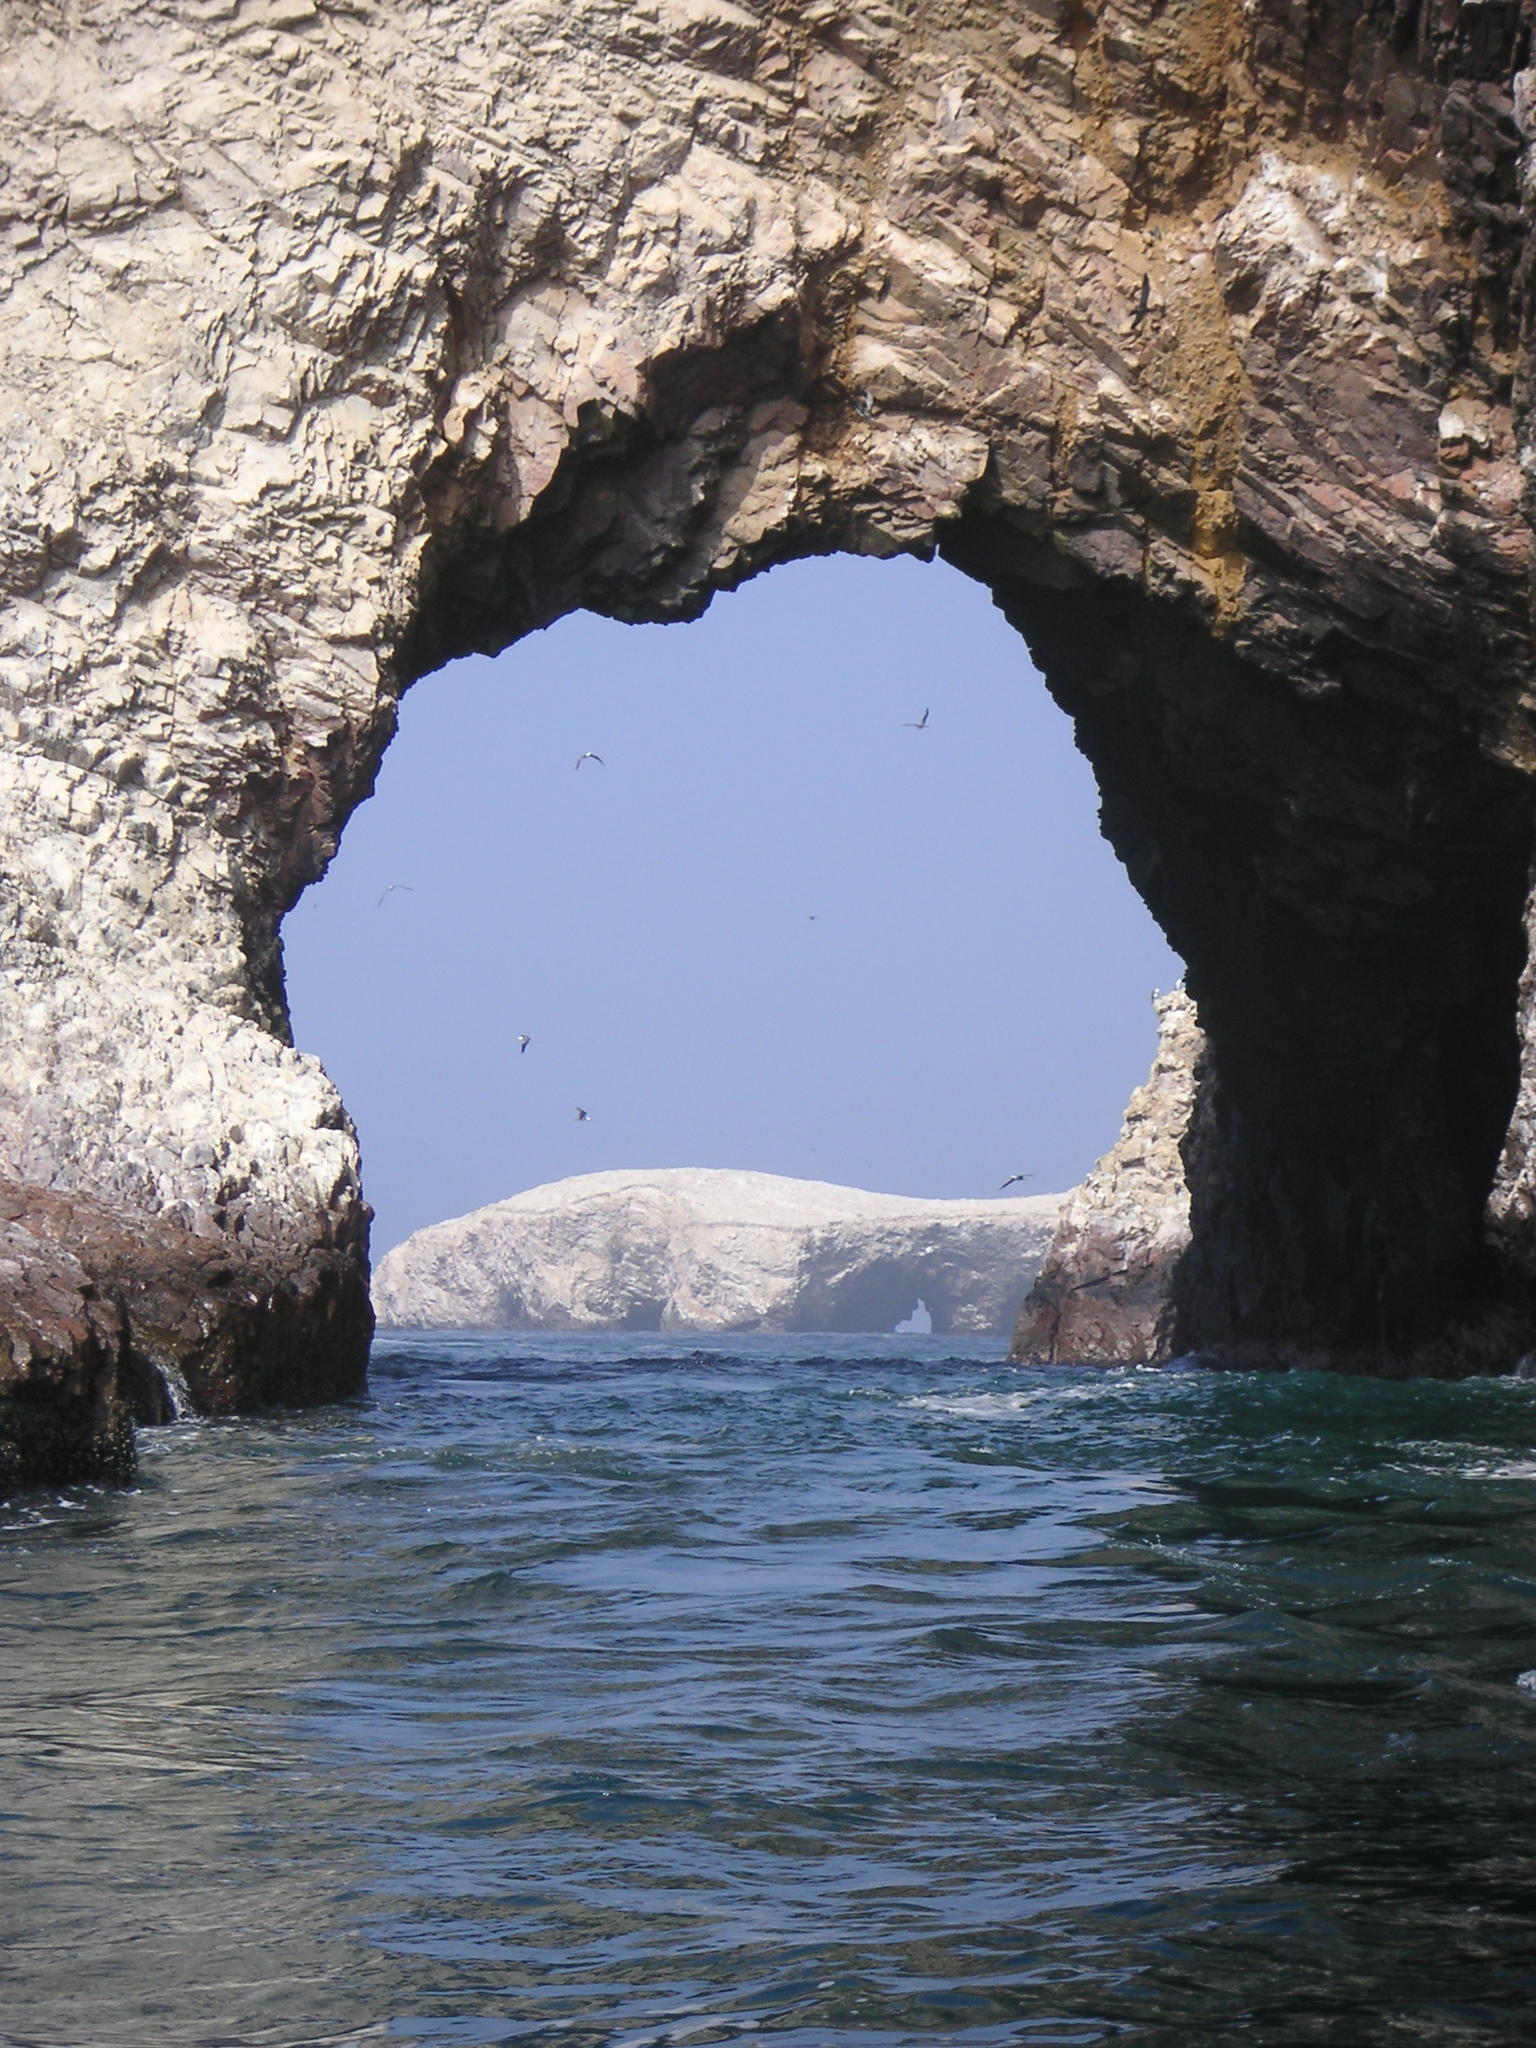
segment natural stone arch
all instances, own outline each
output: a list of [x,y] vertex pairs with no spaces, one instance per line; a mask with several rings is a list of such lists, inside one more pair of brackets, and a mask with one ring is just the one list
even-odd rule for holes
[[[205,1405],[355,1384],[366,1338],[361,1201],[351,1127],[323,1074],[287,1046],[278,925],[370,785],[403,687],[457,652],[496,648],[578,604],[637,619],[689,616],[717,589],[796,553],[936,549],[988,583],[1029,641],[1100,776],[1108,833],[1189,966],[1214,1057],[1191,1142],[1195,1243],[1180,1280],[1177,1340],[1250,1355],[1411,1359],[1506,1361],[1524,1347],[1529,1194],[1519,978],[1536,738],[1518,442],[1525,360],[1518,293],[1525,5],[1052,0],[752,7],[732,0],[106,0],[0,4],[7,257],[3,594],[5,1015],[0,1025],[1,1168],[69,1203],[12,1201],[26,1293],[61,1233],[86,1256],[51,1335],[20,1294],[5,1313],[26,1334],[7,1382],[49,1415],[64,1465],[116,1426],[118,1366],[140,1353],[181,1365]],[[157,1219],[148,1259],[89,1248],[144,1216]],[[1512,1108],[1515,1115],[1485,1246],[1481,1210]]]

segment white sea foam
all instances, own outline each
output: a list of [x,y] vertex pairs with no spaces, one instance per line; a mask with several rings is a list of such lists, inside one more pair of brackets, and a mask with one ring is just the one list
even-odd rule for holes
[[911,1407],[968,1419],[985,1420],[999,1419],[1020,1414],[1039,1401],[1045,1390],[1035,1389],[1002,1394],[998,1393],[950,1397],[932,1395],[913,1397],[905,1405]]
[[995,1420],[1021,1414],[1041,1403],[1102,1402],[1108,1394],[1143,1391],[1145,1383],[1129,1373],[1105,1371],[1085,1383],[1037,1385],[1006,1392],[948,1395],[932,1394],[910,1398],[904,1405],[968,1419]]
[[156,1364],[174,1420],[184,1420],[195,1416],[196,1410],[188,1384],[177,1366],[169,1361],[162,1361]]

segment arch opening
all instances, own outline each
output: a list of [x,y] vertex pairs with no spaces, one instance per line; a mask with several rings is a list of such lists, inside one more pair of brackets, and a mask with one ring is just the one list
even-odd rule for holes
[[[1468,608],[1422,618],[1366,592],[1320,590],[1308,635],[1277,656],[1274,631],[1236,630],[1216,582],[1162,594],[1123,524],[1074,534],[1019,508],[995,457],[909,540],[887,503],[877,521],[858,495],[807,505],[804,490],[767,511],[745,544],[729,532],[744,491],[756,488],[776,434],[801,449],[847,428],[846,395],[827,383],[815,330],[774,320],[665,365],[665,394],[639,422],[593,414],[527,518],[503,533],[454,471],[401,666],[406,679],[454,653],[498,648],[580,605],[628,621],[695,618],[712,595],[779,561],[828,552],[938,552],[987,589],[1029,646],[1097,775],[1107,835],[1187,970],[1209,1046],[1187,1147],[1193,1241],[1175,1280],[1165,1346],[1267,1365],[1325,1361],[1371,1371],[1497,1369],[1536,1343],[1536,1305],[1521,1230],[1497,1229],[1499,1161],[1521,1084],[1520,996],[1532,831],[1527,779],[1497,732],[1497,708],[1466,681]],[[1475,644],[1501,644],[1504,592]]]
[[[296,1041],[321,1055],[358,1122],[378,1258],[414,1230],[540,1184],[611,1169],[737,1168],[918,1198],[994,1198],[1018,1171],[1026,1198],[1071,1186],[1113,1138],[1127,1093],[1145,1074],[1155,1032],[1147,995],[1180,971],[1098,830],[1093,779],[1017,636],[974,582],[945,565],[838,557],[782,566],[721,600],[695,626],[633,627],[575,615],[494,660],[472,660],[413,688],[374,797],[353,819],[337,862],[284,928]],[[890,1328],[912,1310],[911,1275],[898,1266],[811,1308],[814,1328]],[[943,1331],[960,1301],[936,1266],[922,1284]],[[1030,1275],[1026,1267],[991,1328],[1010,1328]]]

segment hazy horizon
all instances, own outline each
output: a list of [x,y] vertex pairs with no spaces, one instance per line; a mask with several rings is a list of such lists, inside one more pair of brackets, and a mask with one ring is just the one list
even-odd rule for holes
[[296,1044],[324,1059],[359,1127],[376,1256],[416,1229],[544,1182],[602,1168],[733,1167],[925,1197],[989,1196],[1018,1171],[1026,1194],[1071,1186],[1114,1137],[1128,1091],[1145,1075],[1156,1035],[1148,997],[1181,970],[1097,829],[1097,793],[1069,729],[987,592],[941,564],[831,557],[770,571],[686,626],[632,627],[577,614],[495,658],[459,662],[410,690],[374,797],[356,813],[326,880],[307,891],[283,929]]

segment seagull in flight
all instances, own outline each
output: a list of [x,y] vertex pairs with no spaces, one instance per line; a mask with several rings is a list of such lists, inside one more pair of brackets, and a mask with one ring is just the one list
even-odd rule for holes
[[600,765],[605,765],[601,757],[594,752],[588,750],[578,756],[575,766],[578,771],[583,763],[590,760]]
[[531,1041],[530,1035],[526,1034],[519,1034],[517,1042],[520,1055],[525,1053]]
[[376,907],[381,907],[389,894],[401,891],[408,893],[414,893],[413,885],[394,884],[387,887],[381,894]]
[[927,730],[930,712],[926,707],[919,721],[903,721],[904,725],[910,729],[919,730]]
[[1031,1173],[1016,1173],[1008,1178],[1002,1185],[998,1192],[1004,1191],[1012,1185],[1036,1177]]
[[576,1119],[579,1123],[592,1120],[585,1108],[578,1106],[576,1110]]

